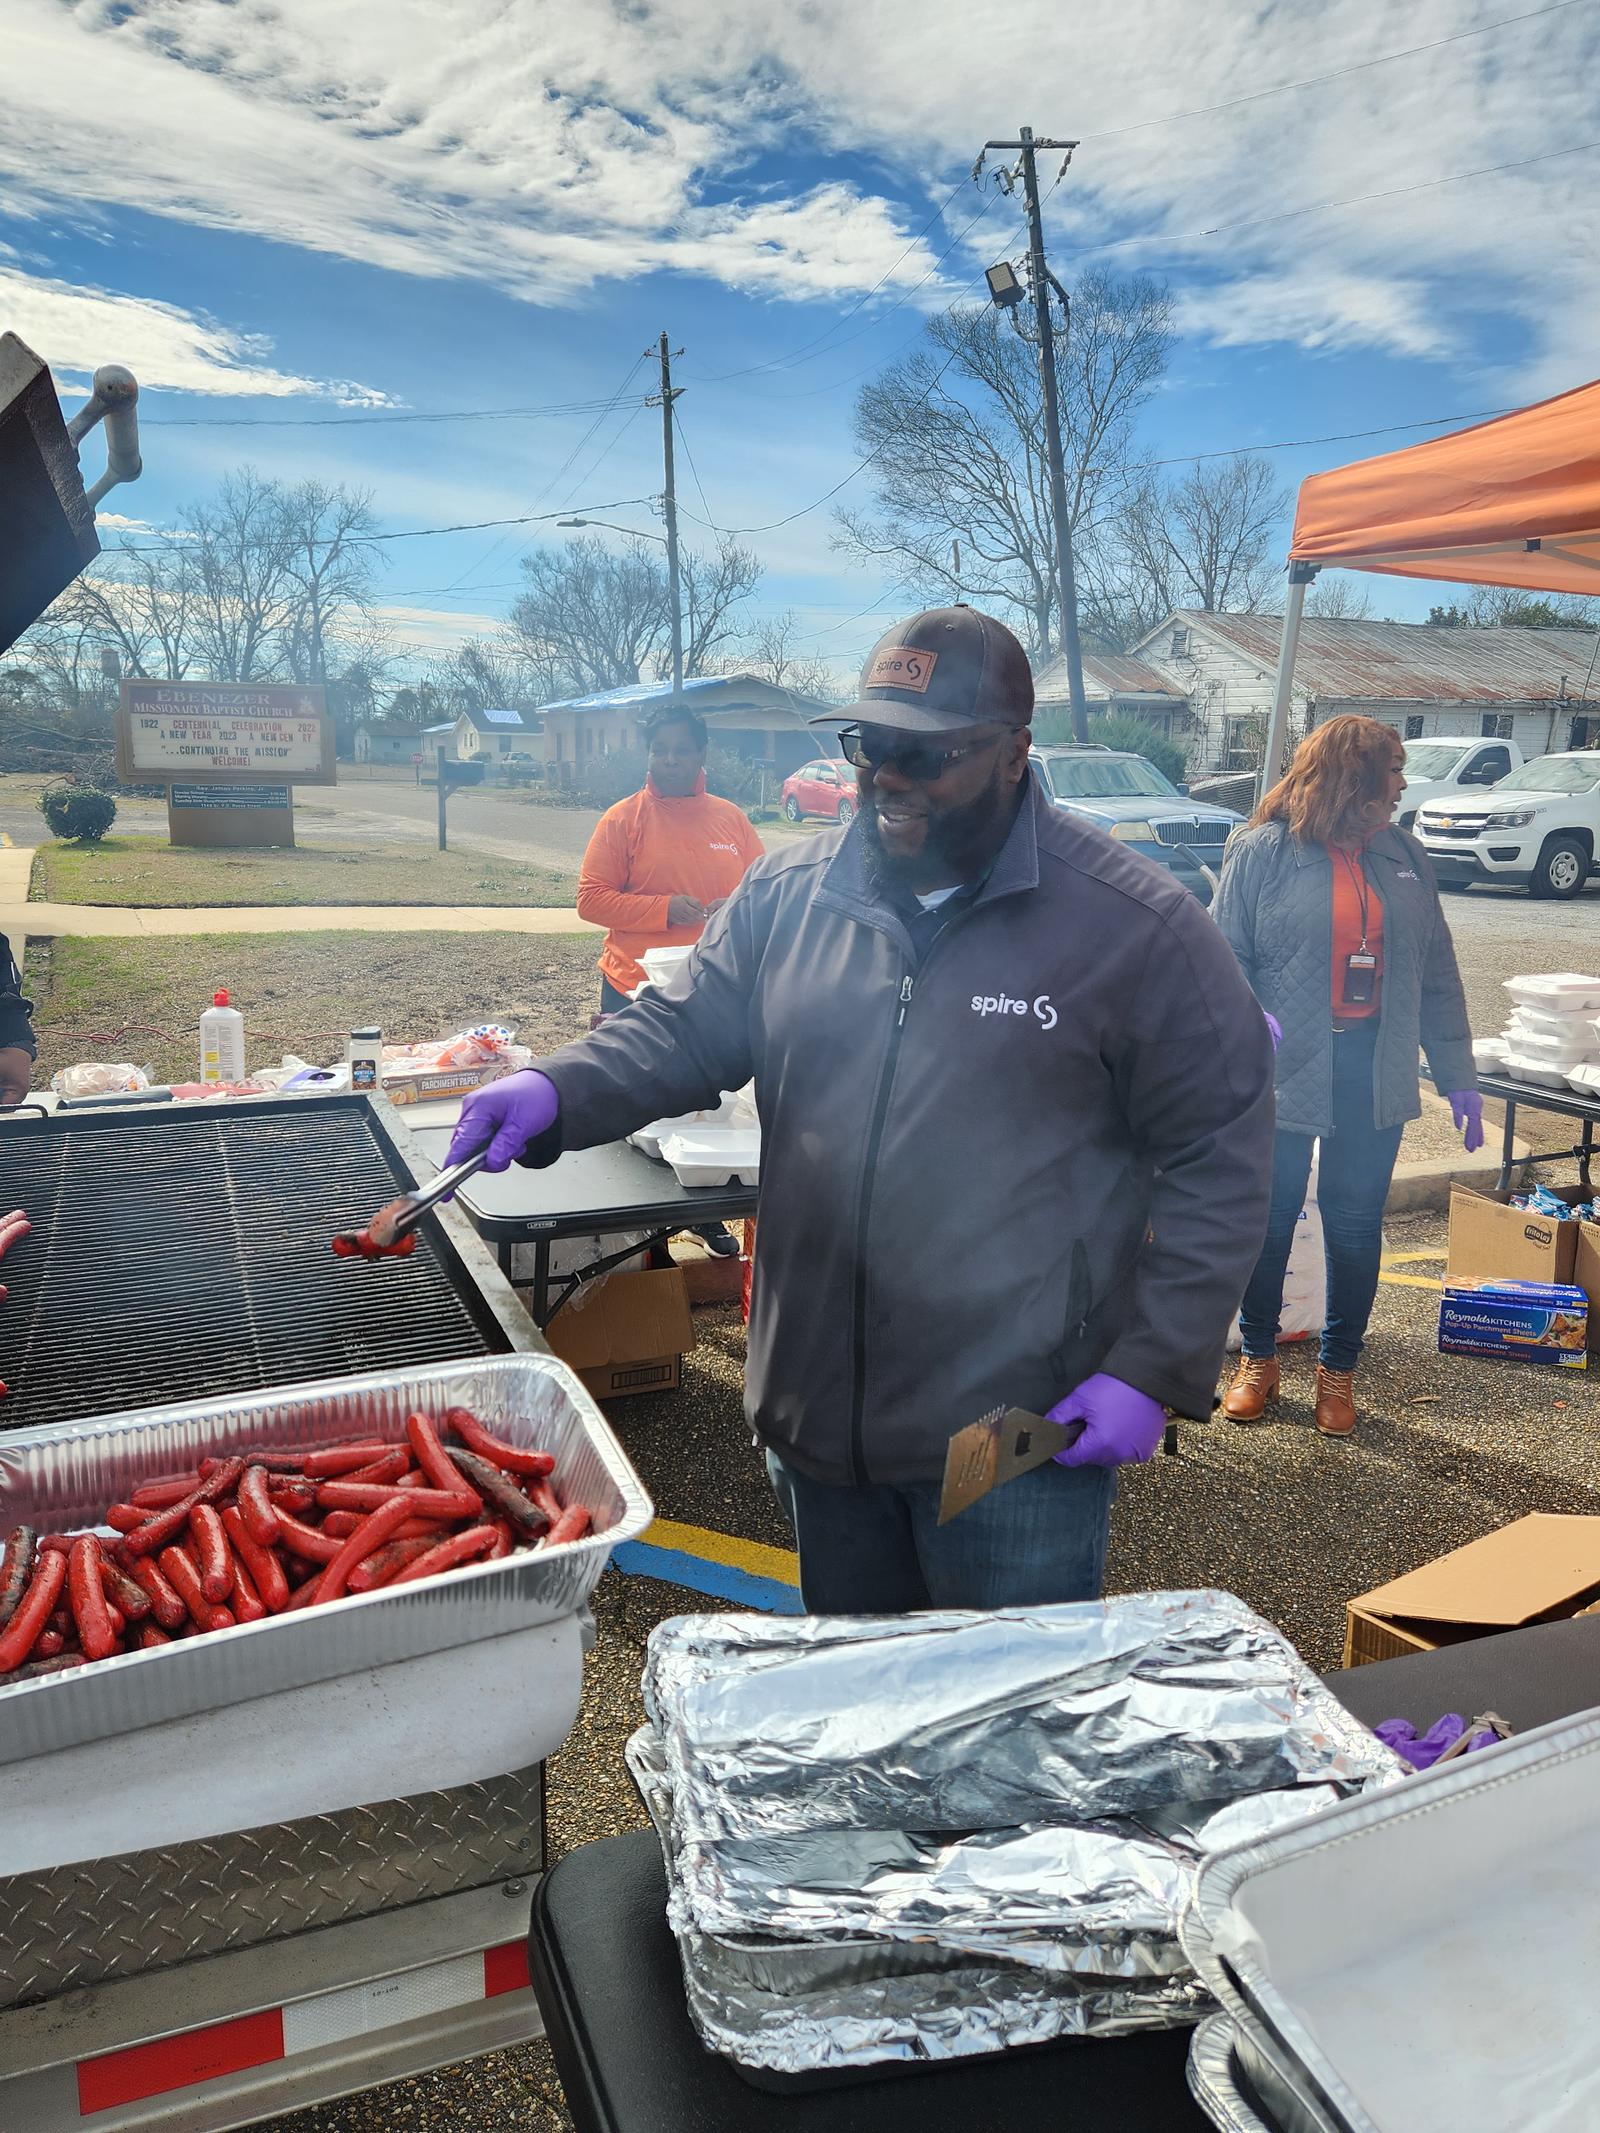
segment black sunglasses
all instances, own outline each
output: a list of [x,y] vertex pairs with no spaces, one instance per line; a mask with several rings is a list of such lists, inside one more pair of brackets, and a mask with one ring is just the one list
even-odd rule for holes
[[856,726],[842,728],[839,737],[845,760],[858,769],[875,772],[891,762],[898,773],[914,782],[932,783],[956,763],[1002,740],[1009,729],[997,728],[977,740],[952,748],[942,749],[929,744],[902,741],[893,729]]

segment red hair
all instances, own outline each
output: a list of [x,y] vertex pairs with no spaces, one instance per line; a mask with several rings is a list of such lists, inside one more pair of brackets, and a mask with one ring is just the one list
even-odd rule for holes
[[1285,776],[1266,794],[1250,819],[1253,825],[1282,820],[1297,839],[1326,846],[1359,844],[1371,827],[1367,810],[1385,797],[1386,782],[1394,750],[1402,745],[1393,727],[1357,714],[1341,714],[1315,729],[1300,745]]

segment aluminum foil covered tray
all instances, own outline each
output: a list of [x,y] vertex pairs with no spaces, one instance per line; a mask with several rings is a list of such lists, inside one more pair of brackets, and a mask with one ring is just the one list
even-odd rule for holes
[[1403,1766],[1332,1698],[1278,1633],[1230,1595],[1206,1592],[1134,1595],[1092,1605],[887,1618],[691,1617],[662,1624],[651,1636],[644,1687],[651,1725],[630,1744],[629,1759],[661,1836],[691,2010],[706,2042],[743,2066],[789,2075],[968,2055],[1074,2035],[1107,2035],[1194,2020],[1209,2004],[1177,1939],[1199,1860],[1209,1849],[1283,1827],[1364,1787],[1396,1781]]
[[473,1359],[274,1389],[238,1399],[177,1405],[0,1435],[0,1532],[24,1522],[49,1531],[89,1526],[144,1479],[192,1467],[200,1457],[245,1447],[308,1448],[363,1434],[401,1439],[409,1412],[468,1406],[496,1435],[554,1454],[556,1490],[591,1509],[594,1530],[575,1542],[464,1567],[393,1590],[377,1591],[0,1688],[0,1763],[7,1763],[557,1620],[582,1608],[616,1544],[639,1534],[652,1518],[651,1502],[598,1408],[571,1370],[551,1355],[528,1353]]

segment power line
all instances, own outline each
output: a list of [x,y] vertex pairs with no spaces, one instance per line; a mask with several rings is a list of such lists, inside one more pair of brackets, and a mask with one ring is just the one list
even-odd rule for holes
[[[541,514],[532,514],[494,520],[409,529],[386,533],[346,535],[341,537],[341,545],[380,544],[398,540],[550,522],[564,514],[571,506],[563,506],[558,511]],[[599,511],[652,502],[652,498],[631,498],[594,503],[580,507],[585,511]],[[155,547],[125,547],[115,552],[124,554],[165,554],[173,552],[169,544]],[[336,544],[312,542],[312,546]]]
[[1166,113],[1117,127],[1084,134],[1080,137],[1083,143],[1121,137],[1139,130],[1230,110],[1249,103],[1319,85],[1512,26],[1563,11],[1573,6],[1592,4],[1592,0],[1552,0],[1549,5],[1450,34],[1419,45],[1345,65],[1322,74],[1245,93],[1214,104]]
[[722,530],[712,521],[711,510],[680,416],[674,403],[672,417],[677,435],[682,445],[706,518],[701,522],[721,537]]
[[1515,408],[1500,408],[1467,414],[1454,414],[1448,417],[1430,418],[1359,431],[1263,443],[1248,443],[1202,453],[1159,458],[1141,464],[1151,467],[1189,464],[1246,453],[1305,448],[1336,442],[1354,441],[1399,433],[1415,429],[1489,420],[1516,412]]

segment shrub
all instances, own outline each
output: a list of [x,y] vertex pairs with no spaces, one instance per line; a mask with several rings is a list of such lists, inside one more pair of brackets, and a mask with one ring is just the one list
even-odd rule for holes
[[746,809],[748,819],[754,824],[775,822],[781,819],[780,810],[770,807],[757,806]]
[[58,786],[45,789],[38,803],[52,833],[58,838],[77,843],[97,841],[105,836],[115,820],[117,802],[107,793],[83,787]]

